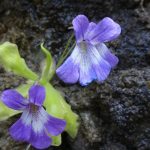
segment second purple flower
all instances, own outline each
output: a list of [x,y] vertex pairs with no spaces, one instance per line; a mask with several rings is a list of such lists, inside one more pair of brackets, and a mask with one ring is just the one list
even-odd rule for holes
[[61,119],[56,118],[50,115],[46,112],[42,106],[45,99],[45,88],[42,86],[38,85],[34,85],[30,88],[29,93],[29,98],[25,99],[21,94],[14,90],[7,90],[2,93],[1,99],[4,104],[10,108],[14,109],[15,110],[19,110],[23,112],[20,119],[15,123],[11,126],[10,130],[9,130],[11,135],[15,140],[28,142],[33,146],[38,149],[43,149],[47,148],[52,144],[52,140],[49,136],[56,136],[62,133],[64,130],[66,126],[66,121]]
[[107,17],[102,20],[97,24],[90,22],[89,21],[87,17],[83,15],[78,15],[73,21],[73,27],[75,32],[76,40],[76,45],[72,53],[66,60],[56,71],[56,72],[60,79],[64,81],[66,83],[75,83],[79,81],[81,85],[85,86],[94,80],[101,82],[105,80],[109,74],[111,70],[111,68],[115,67],[118,62],[118,58],[113,54],[112,54],[104,43],[115,39],[120,35],[121,31],[120,25],[115,22],[110,18]]

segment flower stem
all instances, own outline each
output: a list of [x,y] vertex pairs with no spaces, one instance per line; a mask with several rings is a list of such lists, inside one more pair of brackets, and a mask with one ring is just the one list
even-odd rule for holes
[[28,145],[25,150],[29,150],[31,146],[31,144],[28,144]]
[[58,68],[66,58],[75,45],[75,41],[72,46],[68,51],[68,49],[73,39],[74,35],[75,34],[72,34],[69,39],[66,45],[65,49],[62,54],[56,66],[56,68]]

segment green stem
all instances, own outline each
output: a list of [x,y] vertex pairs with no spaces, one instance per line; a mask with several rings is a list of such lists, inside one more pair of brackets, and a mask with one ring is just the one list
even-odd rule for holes
[[76,44],[76,42],[74,42],[70,49],[69,49],[63,58],[62,62],[63,61],[65,60],[63,59],[67,59],[66,58],[75,46]]
[[[64,60],[68,55],[70,51],[70,49],[68,53],[68,50],[69,46],[71,43],[74,36],[74,34],[72,34],[67,43],[65,49],[62,54],[56,66],[57,69],[60,65],[61,65]],[[73,45],[75,45],[74,43]]]
[[29,150],[31,146],[31,144],[28,144],[28,147],[27,145],[26,150]]

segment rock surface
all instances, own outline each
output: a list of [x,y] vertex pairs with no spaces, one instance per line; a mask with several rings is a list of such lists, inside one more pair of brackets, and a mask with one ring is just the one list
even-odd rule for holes
[[[150,150],[150,91],[149,87],[150,75],[150,4],[148,0],[143,1],[137,0],[85,0],[87,1],[81,0],[31,0],[0,0],[0,43],[8,40],[17,44],[21,52],[21,54],[26,60],[29,66],[34,70],[38,72],[39,70],[39,65],[37,62],[41,61],[43,57],[38,45],[44,40],[46,46],[51,52],[57,61],[63,50],[67,40],[72,32],[67,28],[71,26],[71,22],[74,17],[79,14],[85,14],[92,20],[97,22],[104,17],[108,16],[112,18],[122,26],[122,33],[118,40],[107,44],[119,58],[119,64],[111,73],[108,79],[102,84],[93,83],[86,87],[82,87],[77,84],[71,86],[63,84],[56,76],[52,81],[54,86],[63,92],[68,102],[79,115],[81,120],[81,124],[77,138],[73,141],[65,132],[63,135],[63,144],[59,147],[51,147],[50,150]],[[19,150],[27,148],[27,143],[19,143],[12,140],[8,132],[8,127],[16,120],[17,116],[16,116],[4,121],[0,121],[0,150]],[[16,87],[25,80],[22,79],[7,73],[0,67],[0,90]]]

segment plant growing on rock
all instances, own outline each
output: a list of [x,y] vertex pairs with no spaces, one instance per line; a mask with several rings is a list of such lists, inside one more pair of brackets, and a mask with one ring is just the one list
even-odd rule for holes
[[[27,99],[28,99],[28,93],[34,84],[36,83],[42,86],[44,91],[45,91],[45,96],[42,100],[45,102],[43,104],[46,109],[47,113],[56,118],[62,119],[66,121],[66,126],[65,131],[74,139],[77,133],[79,123],[78,122],[78,116],[72,111],[70,106],[66,102],[60,92],[55,89],[49,82],[55,71],[54,67],[53,66],[53,61],[51,55],[48,50],[43,47],[43,44],[41,44],[41,48],[44,53],[46,57],[45,63],[45,67],[43,69],[42,74],[43,75],[39,76],[38,75],[28,68],[24,60],[19,54],[18,49],[16,45],[9,42],[5,42],[4,44],[0,45],[0,57],[1,63],[6,70],[11,71],[15,74],[26,78],[27,79],[26,84],[21,85],[15,90],[19,92],[19,93],[17,93],[18,97],[11,95],[11,97],[7,91],[4,91],[2,94],[1,99],[8,107],[9,105],[8,101],[13,101],[13,105],[17,105],[17,103],[23,98],[17,99],[15,98],[22,97],[18,95],[20,94]],[[0,120],[5,119],[15,114],[20,113],[17,111],[13,111],[1,103],[0,102],[1,111]],[[52,138],[52,145],[57,146],[61,145],[61,134],[50,137]],[[41,92],[36,89],[35,90],[40,96],[44,93]],[[19,131],[23,133],[24,131],[22,127],[22,132],[21,130]],[[16,109],[19,110],[23,110],[20,108]],[[9,107],[13,109],[15,108],[13,107]],[[36,94],[35,92],[35,96],[36,98]],[[17,101],[16,103],[15,104],[16,99]],[[42,108],[42,103],[41,106]]]
[[[120,26],[111,19],[107,17],[105,18],[97,24],[90,22],[86,16],[82,15],[78,15],[73,21],[73,27],[75,31],[76,43],[70,50],[68,48],[73,36],[69,39],[65,50],[60,59],[55,67],[53,59],[49,51],[41,43],[41,49],[45,55],[45,64],[41,74],[39,75],[28,68],[27,64],[26,64],[24,59],[20,56],[17,45],[7,42],[0,45],[0,62],[3,67],[8,71],[10,71],[17,75],[21,76],[27,79],[26,83],[21,85],[14,90],[6,90],[2,93],[0,106],[2,110],[0,115],[0,119],[5,119],[19,112],[23,112],[20,119],[10,128],[10,134],[14,139],[28,142],[36,148],[41,149],[49,147],[50,145],[59,146],[61,143],[61,134],[64,130],[73,138],[75,138],[77,134],[79,124],[78,121],[78,115],[73,112],[69,104],[67,104],[60,92],[55,89],[50,83],[50,81],[56,72],[59,78],[63,80],[66,83],[76,83],[78,80],[82,86],[87,85],[94,80],[101,82],[105,80],[108,76],[110,72],[111,68],[115,67],[118,62],[118,58],[109,51],[104,42],[110,41],[118,37],[121,31]],[[67,58],[69,52],[73,49],[71,55]],[[18,110],[19,111],[14,111],[10,109]],[[9,108],[5,107],[8,106]]]

